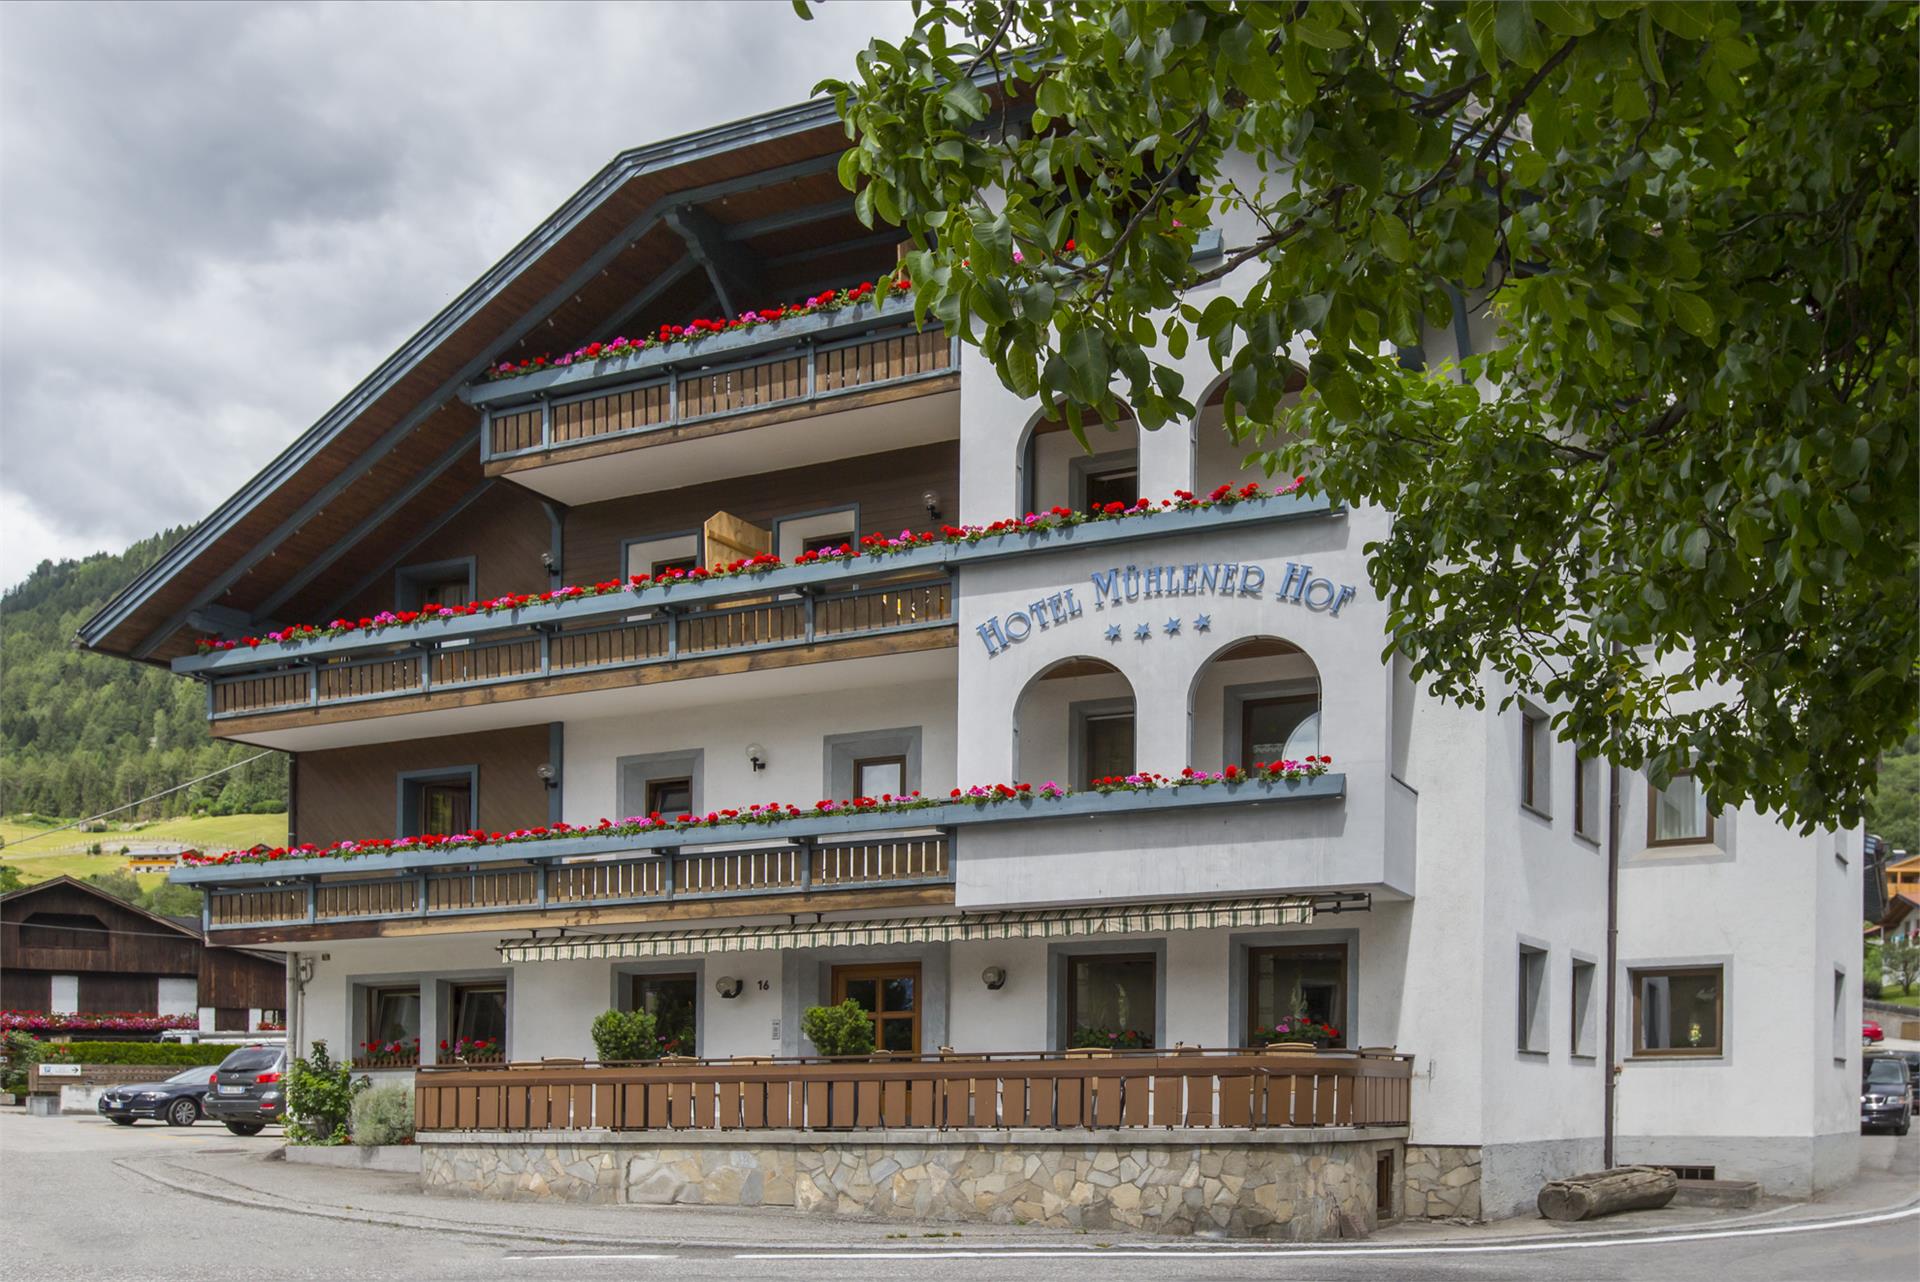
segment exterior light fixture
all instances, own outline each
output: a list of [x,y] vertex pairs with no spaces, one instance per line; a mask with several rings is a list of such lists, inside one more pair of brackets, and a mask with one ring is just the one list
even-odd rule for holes
[[765,769],[767,762],[767,750],[759,742],[748,744],[746,753],[753,771],[758,772]]
[[557,789],[560,785],[550,764],[542,763],[537,768],[537,774],[544,788],[548,790]]
[[1008,976],[1005,968],[998,966],[988,966],[981,972],[981,980],[988,990],[997,991],[1003,988],[1007,981]]
[[941,515],[939,494],[931,489],[923,493],[923,503],[930,519],[939,519]]
[[715,987],[718,994],[721,998],[730,1000],[738,997],[743,990],[744,984],[742,980],[731,976],[723,976],[717,980]]

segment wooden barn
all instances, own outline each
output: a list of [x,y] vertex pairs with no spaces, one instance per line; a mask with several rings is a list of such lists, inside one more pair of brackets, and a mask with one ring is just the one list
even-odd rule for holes
[[148,1021],[123,1021],[125,1028],[50,1027],[47,1031],[109,1036],[157,1032],[162,1025],[224,1031],[256,1031],[263,1023],[278,1024],[285,1001],[285,968],[279,956],[204,943],[199,920],[157,915],[74,878],[63,876],[0,895],[0,1010],[30,1015],[133,1015],[154,1017]]

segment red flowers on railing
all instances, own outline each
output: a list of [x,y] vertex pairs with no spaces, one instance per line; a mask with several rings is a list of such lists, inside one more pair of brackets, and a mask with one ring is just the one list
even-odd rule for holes
[[[335,619],[326,624],[295,624],[276,631],[230,639],[196,639],[196,649],[201,654],[340,637],[357,632],[369,634],[443,620],[482,616],[621,593],[666,592],[679,582],[695,583],[764,574],[789,564],[773,554],[761,553],[716,567],[677,568],[532,593],[513,593],[451,607],[429,602],[417,610],[382,611],[374,615]],[[1302,476],[1265,490],[1255,481],[1236,487],[1222,484],[1202,499],[1183,489],[1156,503],[1143,497],[1130,507],[1115,502],[1084,512],[1060,506],[1019,518],[1005,518],[986,525],[943,525],[936,531],[867,534],[836,547],[803,552],[790,564],[798,566],[886,557],[937,544],[976,544],[986,539],[1043,532],[1093,523],[1148,518],[1159,513],[1229,509],[1245,502],[1291,494],[1305,482]]]
[[103,1031],[120,1032],[155,1032],[172,1029],[198,1029],[198,1016],[156,1014],[136,1012],[85,1013],[7,1010],[0,1012],[0,1031],[55,1032]]
[[779,321],[851,308],[874,298],[909,293],[911,282],[901,277],[880,283],[866,282],[844,289],[828,289],[799,303],[752,309],[732,318],[695,318],[683,324],[662,324],[654,335],[634,338],[622,337],[591,343],[558,357],[542,356],[497,364],[488,370],[485,377],[489,382],[520,377],[547,370],[626,356],[670,345],[688,343],[713,335],[754,328]]
[[420,1056],[420,1039],[416,1036],[408,1040],[368,1041],[359,1044],[359,1053],[355,1058],[355,1066],[366,1068],[401,1068],[418,1066]]
[[[907,813],[955,803],[967,803],[982,807],[1019,800],[1059,801],[1075,793],[1050,780],[1041,784],[999,783],[952,789],[945,798],[927,797],[917,790],[906,794],[816,801],[811,808],[776,802],[665,817],[659,812],[614,821],[603,818],[591,826],[559,822],[506,832],[477,829],[450,835],[428,834],[397,839],[344,840],[327,846],[257,847],[212,855],[186,854],[182,862],[195,866],[265,863],[321,858],[348,858],[439,849],[471,849],[594,836],[638,837],[663,831],[677,832],[735,826],[770,826],[801,818],[870,813],[884,814]],[[1098,794],[1310,779],[1329,772],[1332,757],[1323,755],[1258,764],[1249,772],[1232,766],[1219,773],[1186,769],[1177,777],[1148,772],[1093,780],[1090,792]]]

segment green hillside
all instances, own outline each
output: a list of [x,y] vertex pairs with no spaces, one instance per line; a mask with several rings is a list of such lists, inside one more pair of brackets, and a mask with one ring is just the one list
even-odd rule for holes
[[[97,554],[80,561],[42,562],[27,579],[0,594],[0,813],[15,823],[0,830],[9,843],[0,860],[21,867],[31,852],[71,854],[98,840],[105,846],[128,833],[60,834],[16,846],[35,826],[25,816],[84,816],[105,812],[254,754],[258,749],[215,742],[207,732],[203,689],[156,666],[126,662],[76,650],[71,642],[79,625],[187,531],[180,528],[140,541],[121,554]],[[252,816],[286,808],[286,759],[276,755],[114,817],[121,822]],[[284,833],[284,821],[253,819],[234,826],[235,842],[208,835],[207,844],[239,844],[255,834]],[[187,834],[157,825],[140,831],[140,840]]]

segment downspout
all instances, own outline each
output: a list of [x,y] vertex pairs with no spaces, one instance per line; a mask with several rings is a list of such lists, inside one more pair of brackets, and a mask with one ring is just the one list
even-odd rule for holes
[[[1454,338],[1456,346],[1456,362],[1461,362],[1474,354],[1465,300],[1462,291],[1449,282],[1444,287],[1451,302]],[[1467,381],[1465,371],[1461,370],[1459,378],[1464,385]]]
[[1615,1166],[1615,1114],[1618,1067],[1616,1060],[1617,1021],[1618,895],[1621,809],[1619,767],[1610,760],[1608,781],[1609,795],[1609,816],[1607,842],[1607,876],[1604,1013],[1605,1017],[1603,1103],[1603,1170]]

